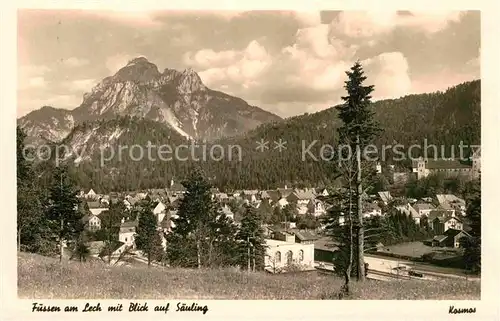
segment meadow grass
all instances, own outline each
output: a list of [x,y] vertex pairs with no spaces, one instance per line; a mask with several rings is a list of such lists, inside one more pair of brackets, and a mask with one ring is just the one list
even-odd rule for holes
[[[142,266],[124,266],[110,267],[99,261],[81,263],[74,261],[60,263],[55,259],[27,253],[18,253],[18,297],[26,299],[239,299],[248,300],[271,299],[303,300],[334,299],[343,282],[340,278],[315,272],[275,275],[263,273],[247,273],[232,269],[206,270],[152,267]],[[430,282],[426,281],[408,281],[400,280],[389,282],[368,280],[363,283],[353,283],[353,292],[349,299],[378,300],[408,299],[413,300],[437,299],[456,300],[464,299],[471,300],[480,299],[480,283],[460,280]]]

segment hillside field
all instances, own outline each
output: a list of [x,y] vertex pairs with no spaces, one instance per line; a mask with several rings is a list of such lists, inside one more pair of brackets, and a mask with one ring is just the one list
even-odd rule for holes
[[[56,259],[20,252],[18,256],[18,297],[24,299],[247,299],[251,300],[268,299],[300,299],[305,300],[334,299],[343,282],[340,278],[315,272],[308,272],[296,274],[273,275],[262,273],[251,273],[241,272],[234,269],[216,270],[200,270],[139,266],[124,266],[110,267],[99,261],[82,263],[74,261],[61,263]],[[480,283],[462,280],[428,282],[399,280],[391,282],[368,280],[362,284],[353,283],[353,293],[350,299],[371,300],[393,300],[397,299],[410,300],[480,300]]]

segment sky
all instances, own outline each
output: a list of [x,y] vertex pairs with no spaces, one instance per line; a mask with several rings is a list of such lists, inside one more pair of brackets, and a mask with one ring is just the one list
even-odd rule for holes
[[18,117],[22,116],[45,105],[72,110],[81,104],[84,93],[88,92],[105,77],[112,75],[134,57],[143,56],[157,65],[161,72],[167,67],[180,70],[191,68],[197,72],[206,86],[241,98],[254,105],[284,117],[319,111],[337,104],[345,93],[344,87],[347,71],[357,59],[362,63],[367,76],[366,84],[375,85],[374,100],[400,97],[408,94],[441,91],[460,83],[480,78],[480,13],[476,11],[428,11],[424,12],[394,11],[313,11],[309,12],[279,11],[146,11],[32,10],[18,11]]

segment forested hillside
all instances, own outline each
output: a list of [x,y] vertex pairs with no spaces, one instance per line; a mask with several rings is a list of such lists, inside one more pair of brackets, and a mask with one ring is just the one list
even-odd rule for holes
[[[101,192],[116,190],[128,190],[165,187],[171,178],[182,180],[194,164],[202,166],[215,185],[223,189],[240,188],[274,188],[284,185],[312,185],[319,186],[331,183],[336,164],[319,159],[322,144],[336,145],[336,127],[340,123],[334,107],[320,112],[293,117],[281,122],[264,124],[243,135],[222,139],[214,143],[222,147],[213,150],[217,160],[210,159],[210,145],[203,146],[203,141],[195,142],[202,145],[195,153],[200,160],[193,160],[190,150],[184,149],[181,154],[189,160],[150,161],[145,157],[140,161],[134,161],[130,157],[112,158],[101,168],[99,146],[130,146],[138,144],[145,148],[148,141],[155,145],[169,145],[173,148],[181,144],[192,144],[183,137],[160,123],[141,119],[121,118],[109,121],[93,122],[75,128],[64,142],[70,145],[87,144],[87,152],[91,159],[82,161],[74,169],[78,183],[84,188],[93,188]],[[423,145],[426,138],[429,144],[444,145],[445,156],[449,156],[453,144],[457,148],[461,140],[465,144],[480,144],[480,80],[460,84],[443,92],[405,96],[401,98],[374,102],[373,107],[384,133],[377,139],[377,146],[400,144],[406,148],[413,144]],[[400,168],[408,166],[410,162],[394,162],[389,150],[384,163],[395,163]],[[260,140],[269,142],[263,151],[256,149]],[[280,140],[286,143],[280,152],[275,148]],[[413,156],[418,156],[419,150],[413,148]],[[311,144],[310,153],[303,153]],[[206,161],[203,160],[203,149],[206,154]],[[241,153],[233,147],[240,146]],[[116,137],[108,139],[114,132]]]

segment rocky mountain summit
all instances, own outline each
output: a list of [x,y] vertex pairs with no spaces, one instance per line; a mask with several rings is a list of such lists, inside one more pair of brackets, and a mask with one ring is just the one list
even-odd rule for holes
[[19,124],[29,136],[58,142],[68,135],[75,125],[88,121],[112,119],[121,116],[128,116],[147,119],[166,124],[183,136],[189,139],[204,139],[209,140],[240,134],[252,129],[263,123],[278,121],[282,119],[271,113],[250,105],[241,99],[206,87],[197,73],[190,68],[181,72],[173,69],[166,69],[162,72],[143,56],[130,61],[114,75],[105,78],[88,93],[84,94],[82,104],[73,110],[66,110],[47,107],[34,111],[18,120]]

